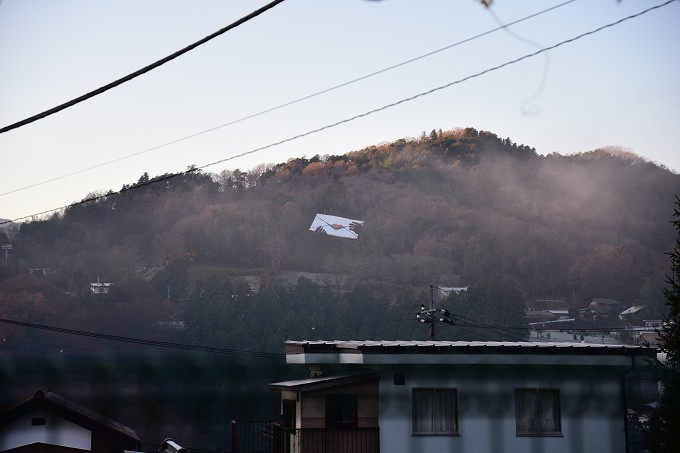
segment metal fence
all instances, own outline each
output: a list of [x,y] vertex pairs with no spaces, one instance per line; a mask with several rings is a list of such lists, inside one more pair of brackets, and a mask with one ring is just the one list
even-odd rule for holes
[[274,422],[245,421],[247,422],[232,422],[232,453],[379,453],[379,428],[328,429],[324,428],[287,429]]
[[271,453],[275,452],[273,438],[273,428],[276,423],[269,421],[232,421],[231,430],[231,453]]

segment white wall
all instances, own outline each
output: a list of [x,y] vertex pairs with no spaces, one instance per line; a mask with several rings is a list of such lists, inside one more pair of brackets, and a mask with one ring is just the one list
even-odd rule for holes
[[[12,421],[0,429],[0,452],[35,443],[41,443],[91,451],[92,434],[89,430],[42,410],[36,410]],[[32,419],[38,417],[45,417],[46,421],[45,425],[37,426],[32,426]]]

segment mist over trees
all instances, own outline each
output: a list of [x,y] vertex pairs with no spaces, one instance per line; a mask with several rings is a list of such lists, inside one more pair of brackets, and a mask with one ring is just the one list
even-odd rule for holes
[[[193,169],[180,175],[141,176],[137,182],[123,186],[119,192],[97,192],[52,217],[24,223],[11,239],[13,246],[9,267],[0,272],[0,317],[63,326],[83,325],[95,331],[136,332],[143,337],[170,335],[187,342],[280,353],[284,339],[426,339],[427,330],[413,320],[416,307],[429,301],[428,285],[471,286],[466,300],[445,301],[449,310],[502,330],[438,329],[437,339],[518,339],[506,329],[524,326],[524,301],[560,298],[573,307],[584,307],[593,298],[613,298],[625,305],[647,305],[652,316],[660,317],[664,307],[662,291],[667,264],[665,254],[673,247],[674,231],[669,221],[680,176],[621,148],[605,148],[569,156],[556,154],[538,155],[534,149],[488,132],[469,128],[427,133],[334,156],[321,154],[243,171],[239,169],[212,174]],[[365,220],[357,240],[338,239],[307,230],[317,212]],[[99,280],[114,283],[108,295],[92,294],[88,285]],[[26,337],[25,329],[12,328],[14,336]],[[28,269],[48,269],[30,276]]]

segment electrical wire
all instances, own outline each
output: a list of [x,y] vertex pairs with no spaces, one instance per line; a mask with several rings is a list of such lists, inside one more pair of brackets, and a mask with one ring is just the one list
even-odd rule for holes
[[[479,335],[485,336],[476,330],[479,329],[485,329],[497,332],[495,334],[501,335],[514,341],[526,341],[526,334],[532,331],[539,330],[535,327],[530,325],[522,326],[496,326],[464,316],[449,313],[449,318],[451,322],[444,322],[444,324],[448,324],[456,328],[464,328],[470,332],[472,328]],[[575,326],[565,322],[559,328],[547,330],[568,330],[582,333],[593,332],[601,332],[604,330],[611,332],[625,332],[631,330],[625,326],[611,326],[591,327]],[[433,322],[430,320],[424,320],[420,319],[421,322],[428,323]],[[441,312],[437,308],[436,313]],[[417,314],[422,315],[419,311]],[[437,321],[436,316],[434,321]]]
[[0,196],[14,193],[66,178],[118,162],[171,145],[175,144],[245,121],[307,100],[339,89],[392,70],[456,47],[501,30],[509,30],[507,28],[572,3],[577,0],[569,0],[562,3],[506,24],[502,24],[497,20],[500,26],[495,28],[440,48],[407,60],[322,90],[278,105],[244,117],[185,136],[130,154],[85,168],[9,191],[4,193],[0,193]]
[[58,327],[0,318],[0,323],[55,332],[101,339],[123,342],[148,346],[213,353],[218,354],[248,356],[277,359],[284,357],[283,354],[253,351],[249,351],[226,348],[213,347],[153,340],[106,334]]
[[51,115],[105,92],[148,72],[184,54],[242,24],[256,17],[284,1],[285,0],[275,0],[258,9],[227,26],[157,61],[123,77],[83,95],[35,115],[4,127],[0,128],[0,134],[20,127]]
[[[36,313],[42,316],[53,318],[58,318],[66,322],[73,322],[78,323],[82,326],[83,323],[87,323],[94,327],[98,326],[101,328],[113,328],[119,330],[133,330],[129,328],[125,329],[126,326],[121,326],[121,324],[116,324],[65,315],[37,310],[26,307],[17,307],[17,306],[0,303],[0,307],[4,307],[19,311],[26,311]],[[222,341],[228,341],[239,335],[238,331],[229,334],[224,332],[220,332],[220,336],[215,339]],[[182,338],[190,340],[202,340],[199,337],[186,335],[182,335]],[[163,336],[174,336],[178,337],[181,335],[174,335],[166,330],[158,329],[162,332]]]
[[[496,331],[496,334],[503,336],[510,339],[514,341],[525,341],[526,337],[521,335],[517,332],[517,328],[507,327],[495,326],[479,321],[473,320],[469,318],[463,317],[458,317],[464,321],[464,325],[468,326],[472,328],[484,328]],[[525,330],[523,327],[521,330]]]
[[[229,161],[252,154],[342,125],[429,95],[515,64],[583,38],[613,27],[675,2],[677,0],[668,0],[661,4],[653,6],[642,11],[581,34],[553,45],[519,57],[451,82],[394,102],[336,122],[260,147],[213,162],[200,166],[192,166],[189,170],[166,175],[143,184],[139,184],[126,190],[130,190],[154,183],[195,172]],[[0,222],[0,225],[11,222],[39,216],[100,199],[123,192],[125,190],[95,196],[64,206],[7,221]]]
[[[550,65],[550,57],[549,53],[544,53],[544,64],[541,79],[538,87],[536,91],[521,103],[521,111],[523,115],[537,116],[540,112],[540,107],[536,106],[529,106],[530,101],[538,98],[545,88],[547,82],[548,72]],[[508,27],[503,27],[504,31],[517,40],[538,49],[542,48],[543,46],[537,42],[523,37],[517,34]],[[503,25],[502,22],[490,7],[488,10],[491,16],[499,25]]]
[[458,84],[474,79],[549,51],[612,27],[613,27],[674,2],[676,0],[667,0],[665,3],[651,7],[638,13],[634,14],[563,41],[553,45],[508,61],[490,68],[448,83],[383,106],[325,126],[302,133],[297,135],[271,144],[222,159],[196,168],[200,170],[241,157],[261,151],[275,146],[289,142],[344,124],[351,122],[414,100],[437,92]]

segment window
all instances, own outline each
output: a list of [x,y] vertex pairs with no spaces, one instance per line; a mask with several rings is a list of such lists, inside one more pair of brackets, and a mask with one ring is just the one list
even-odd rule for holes
[[553,389],[523,388],[525,389],[516,389],[515,394],[516,422],[516,435],[561,435],[561,429],[559,395],[559,390]]
[[31,425],[34,426],[42,426],[46,425],[46,417],[33,417],[31,421]]
[[454,435],[458,434],[457,416],[457,393],[456,389],[444,388],[419,388],[413,390],[412,407],[413,405],[413,435]]
[[346,395],[326,395],[326,428],[357,428],[357,395]]

